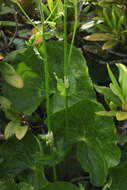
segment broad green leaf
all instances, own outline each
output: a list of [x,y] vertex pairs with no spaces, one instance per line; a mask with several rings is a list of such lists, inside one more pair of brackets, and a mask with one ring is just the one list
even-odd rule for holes
[[92,142],[80,143],[78,146],[77,156],[79,161],[81,165],[84,170],[90,173],[90,175],[91,181],[94,185],[99,186],[103,185],[106,181],[107,173],[107,164],[105,159],[104,156],[99,148],[99,147],[96,143],[98,142],[94,141]]
[[16,125],[15,128],[15,136],[20,140],[24,137],[28,130],[28,126],[21,126],[20,123]]
[[121,156],[121,160],[120,164],[116,167],[111,169],[109,174],[112,181],[110,188],[105,189],[108,190],[126,190],[127,184],[127,171],[126,173],[127,167],[127,144],[123,145],[125,146],[121,146],[121,150],[122,154]]
[[102,86],[94,85],[94,87],[96,91],[104,96],[109,100],[115,103],[116,105],[121,106],[121,102],[118,96],[115,95],[109,87]]
[[[95,99],[95,94],[93,90],[92,83],[88,73],[88,68],[86,64],[86,61],[82,55],[82,54],[78,49],[74,47],[72,50],[72,54],[70,62],[68,81],[69,85],[68,92],[68,102],[69,106],[70,106],[78,101],[86,98],[90,98]],[[51,97],[51,112],[54,113],[59,110],[64,108],[65,106],[65,97],[59,96],[56,80],[53,73],[56,73],[59,79],[64,79],[63,67],[64,67],[63,57],[64,47],[63,42],[49,42],[48,44],[47,42],[48,61],[49,65],[50,81],[50,89],[52,89],[53,93]],[[43,55],[43,49],[41,44],[38,49],[39,49],[40,54]],[[68,46],[68,50],[70,48],[69,44]]]
[[[22,172],[26,172],[26,171],[34,173],[33,174],[33,176],[31,180],[31,184],[37,182],[37,179],[35,180],[37,177],[35,160],[34,160],[33,156],[35,153],[39,153],[40,151],[43,153],[40,149],[39,145],[35,137],[31,134],[27,134],[23,139],[19,141],[19,140],[14,137],[9,139],[0,145],[0,158],[3,158],[3,162],[1,163],[0,164],[0,178],[6,177],[11,176],[9,177],[14,177],[18,175]],[[38,184],[40,185],[44,185],[45,183],[44,175],[43,171],[42,162],[41,164],[37,166],[40,168],[41,172],[41,179],[39,178]],[[25,177],[24,180],[25,182]]]
[[5,129],[4,133],[5,139],[7,139],[11,137],[15,134],[15,123],[11,121],[11,122],[8,123]]
[[18,51],[14,52],[7,57],[6,60],[13,62],[13,66],[15,67],[16,71],[23,79],[24,83],[24,87],[21,89],[17,89],[5,84],[2,85],[2,90],[6,98],[7,97],[12,103],[12,107],[15,111],[30,115],[33,111],[35,111],[40,104],[44,98],[45,94],[44,96],[43,78],[42,71],[42,60],[39,59],[36,55],[32,47],[27,49],[25,49]]
[[[87,100],[83,100],[69,107],[68,112],[69,118],[68,128],[65,127],[65,111],[64,109],[55,113],[51,115],[51,123],[52,129],[54,134],[55,142],[57,142],[61,139],[63,139],[65,146],[65,151],[67,151],[73,144],[78,143],[77,150],[78,159],[81,165],[84,170],[90,173],[91,181],[94,185],[98,186],[102,186],[105,182],[107,177],[108,169],[117,165],[119,161],[120,155],[119,149],[116,144],[117,140],[117,136],[115,127],[111,119],[106,117],[96,115],[95,112],[103,110],[103,107],[98,103],[94,101]],[[112,153],[112,149],[114,150]],[[81,114],[74,114],[79,113]]]
[[112,183],[110,187],[108,188],[105,189],[107,190],[126,190],[127,184],[127,179],[126,181],[127,177],[127,171],[126,173],[127,169],[127,164],[125,160],[122,164],[122,161],[121,164],[117,167],[111,170],[110,174],[112,181]]
[[119,111],[118,113],[117,111],[116,118],[118,121],[126,120],[127,118],[127,112],[125,112]]
[[[15,68],[17,73],[20,74],[24,81],[24,88],[19,90],[9,86],[5,84],[2,85],[2,91],[5,96],[12,102],[12,107],[15,111],[22,112],[25,114],[32,114],[37,108],[44,99],[45,95],[44,84],[44,76],[43,53],[43,44],[41,43],[36,47],[40,53],[40,55],[37,54],[37,51],[31,47],[25,50],[21,50],[8,56],[9,57],[4,60],[13,62]],[[86,65],[86,62],[81,52],[77,48],[73,48],[72,53],[72,57],[70,62],[69,79],[69,88],[68,92],[69,98],[69,106],[80,100],[86,98],[91,98],[95,99],[95,94],[93,90],[92,83],[88,74],[88,69]],[[64,49],[63,42],[47,42],[48,62],[49,66],[50,82],[49,80],[50,86],[50,94],[52,94],[51,99],[51,111],[54,112],[64,107],[65,103],[65,97],[59,97],[57,87],[56,80],[53,73],[55,72],[60,79],[64,79],[63,68],[63,55]],[[70,47],[68,44],[68,50]]]
[[72,184],[67,182],[57,181],[59,182],[49,183],[48,185],[41,189],[39,190],[79,190],[79,188]]

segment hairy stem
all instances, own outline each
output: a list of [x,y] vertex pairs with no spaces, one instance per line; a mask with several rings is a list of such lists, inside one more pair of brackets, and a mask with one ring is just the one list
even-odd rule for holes
[[47,122],[48,132],[51,132],[51,128],[50,115],[50,106],[49,93],[50,95],[49,90],[49,75],[48,60],[47,53],[46,44],[44,32],[44,14],[40,3],[40,10],[41,18],[42,26],[42,30],[43,46],[44,66],[45,77],[45,81],[46,97],[46,102],[47,118]]

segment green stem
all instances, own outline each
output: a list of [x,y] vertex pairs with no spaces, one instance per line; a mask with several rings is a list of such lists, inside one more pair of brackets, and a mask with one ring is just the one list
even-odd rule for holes
[[44,15],[41,7],[41,3],[40,6],[41,21],[42,23],[42,31],[38,29],[38,28],[33,21],[32,21],[23,8],[17,1],[16,3],[22,12],[28,20],[33,26],[34,27],[42,34],[43,42],[44,58],[44,64],[45,80],[46,96],[46,101],[47,117],[47,121],[48,131],[51,132],[50,115],[49,117],[50,113],[50,109],[49,94],[49,76],[48,67],[47,52],[45,43],[44,28]]
[[[67,49],[67,0],[65,0],[64,3],[64,82],[65,84],[68,79],[68,68],[69,70],[68,65],[68,57],[67,52],[68,54]],[[66,88],[66,83],[65,86],[65,126],[67,130],[68,127],[68,88]]]
[[74,44],[74,40],[75,38],[76,32],[78,21],[78,13],[77,0],[73,0],[74,2],[73,1],[74,5],[74,10],[75,10],[74,14],[75,12],[75,17],[74,26],[72,38],[71,43],[71,45],[68,58],[68,65],[70,62],[72,53],[72,49]]
[[56,4],[54,5],[56,6],[54,6],[52,11],[48,17],[45,21],[46,24],[48,21],[55,12],[59,2],[59,0],[57,0]]
[[[49,87],[49,75],[48,60],[47,53],[46,44],[44,32],[44,14],[42,10],[41,3],[40,5],[40,13],[41,15],[42,29],[43,45],[44,57],[44,65],[45,77],[45,81],[46,97],[46,105],[47,115],[47,119],[48,133],[52,132],[51,131],[51,127],[50,114],[50,99],[49,94],[50,96]],[[57,179],[56,169],[55,165],[51,168],[53,169],[53,173],[54,181],[58,180]],[[50,147],[50,152],[53,153],[52,146],[51,144]]]
[[51,132],[51,128],[50,115],[50,104],[49,93],[50,95],[49,88],[49,75],[48,60],[47,53],[46,44],[44,32],[44,14],[40,3],[40,10],[41,18],[42,26],[42,30],[43,46],[44,62],[44,67],[45,77],[45,81],[46,97],[46,102],[47,118],[47,122],[48,132]]

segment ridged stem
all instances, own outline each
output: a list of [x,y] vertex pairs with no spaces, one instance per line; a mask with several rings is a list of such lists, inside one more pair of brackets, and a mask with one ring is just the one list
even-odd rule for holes
[[69,69],[68,66],[69,68],[68,62],[68,58],[67,43],[67,4],[68,6],[67,0],[64,0],[64,75],[65,91],[65,126],[67,130],[68,126],[68,88],[66,87],[66,83],[69,82],[68,79],[68,73]]
[[42,30],[43,47],[43,56],[44,56],[43,58],[44,62],[44,66],[45,80],[45,84],[46,98],[46,102],[47,118],[47,124],[49,134],[51,132],[51,128],[50,115],[50,105],[49,94],[50,96],[49,87],[49,75],[48,60],[47,53],[46,44],[44,32],[44,14],[40,3],[40,12],[41,16]]

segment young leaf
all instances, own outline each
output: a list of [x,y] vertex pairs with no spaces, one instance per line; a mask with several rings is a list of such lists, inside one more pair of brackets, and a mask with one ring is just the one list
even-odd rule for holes
[[116,44],[117,46],[118,41],[116,40],[111,40],[106,42],[105,42],[103,46],[102,47],[103,50],[109,49],[113,48]]
[[104,96],[110,101],[114,102],[116,105],[121,106],[122,103],[118,96],[114,94],[112,90],[108,87],[102,86],[94,85],[94,87],[96,91]]
[[15,123],[11,121],[11,122],[8,123],[5,129],[4,133],[5,139],[7,139],[14,135],[15,133]]
[[116,79],[109,66],[110,65],[107,65],[108,73],[110,78],[112,82],[110,85],[110,87],[114,94],[115,94],[119,97],[122,102],[123,103],[124,103],[124,99],[123,98],[121,89]]
[[51,12],[52,12],[53,8],[53,0],[47,0],[48,4],[48,6]]
[[126,120],[127,118],[127,112],[125,112],[119,111],[118,113],[117,111],[116,118],[118,121]]
[[28,128],[28,126],[21,126],[20,123],[17,123],[15,126],[15,136],[20,140],[24,137],[27,132]]
[[122,90],[123,98],[124,96],[125,103],[127,103],[127,69],[125,65],[121,64],[116,64],[117,68],[118,66],[119,72],[119,80],[120,86]]
[[65,83],[64,83],[63,79],[58,78],[58,77],[55,73],[55,77],[57,82],[57,88],[61,96],[65,96],[66,92],[64,91],[66,91],[65,87]]
[[1,63],[0,66],[0,71],[3,77],[7,83],[15,87],[21,89],[19,88],[23,88],[24,84],[24,83],[20,75],[18,75],[13,67],[9,64],[5,63]]
[[122,95],[121,94],[117,89],[117,88],[114,87],[113,83],[110,83],[109,86],[113,93],[119,97],[122,103],[126,103],[125,102]]

